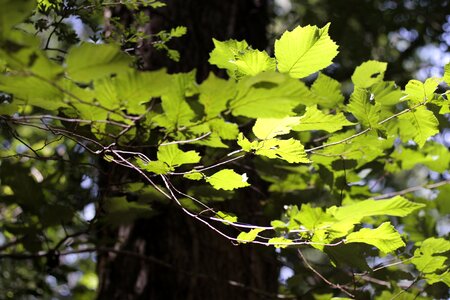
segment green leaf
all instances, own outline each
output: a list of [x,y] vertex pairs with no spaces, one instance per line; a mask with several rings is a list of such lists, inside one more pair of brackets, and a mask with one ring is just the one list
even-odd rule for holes
[[350,98],[350,102],[347,107],[348,111],[352,113],[364,126],[371,128],[377,128],[380,115],[381,106],[376,104],[373,105],[370,100],[371,98],[371,94],[368,90],[356,87]]
[[333,42],[328,34],[329,23],[320,29],[315,26],[296,27],[294,30],[285,32],[281,37],[275,41],[275,56],[277,60],[277,66],[279,71],[283,73],[288,73],[291,77],[298,78],[303,78],[312,74],[328,66],[332,63],[332,59],[338,54],[337,50],[338,46]]
[[220,68],[227,69],[230,76],[236,79],[238,79],[244,76],[253,76],[265,71],[274,71],[276,67],[275,59],[271,58],[265,51],[262,51],[251,49],[245,41],[240,42],[235,40],[230,40],[223,42],[213,39],[215,47],[210,54],[209,62],[216,65]]
[[384,73],[387,67],[387,63],[383,62],[375,61],[371,60],[363,63],[356,68],[351,78],[356,88],[367,88],[384,79]]
[[412,111],[399,116],[400,121],[405,121],[405,124],[401,125],[400,130],[400,136],[403,138],[407,138],[411,137],[417,143],[419,147],[423,146],[429,137],[433,136],[439,132],[438,128],[439,122],[431,111],[427,110],[425,107],[421,106]]
[[395,229],[389,222],[384,222],[377,229],[372,229],[364,228],[356,232],[350,234],[345,238],[345,243],[363,243],[371,245],[376,247],[384,253],[390,253],[401,247],[404,247],[405,245],[400,235]]
[[414,103],[418,103],[427,102],[433,99],[434,93],[438,86],[441,81],[437,78],[429,78],[423,83],[417,80],[410,80],[405,88],[405,93],[408,97],[406,99],[410,100]]
[[171,29],[170,31],[170,35],[172,38],[175,37],[180,37],[186,34],[187,32],[187,28],[184,26],[178,26],[176,27]]
[[273,159],[278,158],[286,161],[290,163],[308,163],[310,162],[304,150],[303,146],[299,141],[292,138],[287,140],[271,139],[266,140],[262,141],[255,141],[251,142],[244,137],[241,132],[238,137],[238,143],[242,148],[245,152],[251,152],[257,155],[261,155]]
[[204,175],[201,173],[197,171],[193,171],[190,173],[184,174],[183,177],[191,180],[200,180],[204,178]]
[[32,12],[36,5],[36,0],[24,0],[20,1],[16,0],[0,0],[0,41],[4,38],[3,34],[7,35],[10,29],[15,25],[22,22],[26,18],[32,14]]
[[324,244],[328,243],[336,239],[347,235],[349,231],[353,229],[355,224],[358,222],[353,219],[338,220],[333,216],[319,207],[312,207],[309,203],[302,205],[300,210],[296,213],[290,213],[291,223],[296,223],[300,224],[310,231],[313,235],[311,241],[315,243],[312,246],[322,251],[324,248]]
[[278,220],[272,220],[270,223],[271,226],[275,228],[273,229],[288,229],[288,224],[285,223],[285,222]]
[[141,159],[139,157],[136,162],[140,169],[145,170],[145,171],[157,174],[166,174],[171,171],[174,169],[172,168],[165,163],[161,161],[153,161],[145,162]]
[[184,126],[190,125],[192,120],[195,116],[194,112],[186,101],[186,96],[191,90],[194,84],[195,75],[194,71],[189,73],[182,73],[171,75],[170,87],[169,91],[162,96],[161,98],[164,114],[157,115],[154,119],[159,125],[168,129],[175,129]]
[[252,130],[256,137],[263,140],[272,138],[279,135],[284,135],[289,133],[293,125],[298,124],[299,117],[286,117],[281,119],[267,118],[261,118],[257,119],[255,124]]
[[70,49],[66,59],[67,67],[67,72],[70,78],[76,81],[86,83],[102,77],[107,77],[112,74],[117,74],[127,72],[132,59],[131,57],[121,51],[118,46],[110,44],[100,44],[84,43],[79,46]]
[[234,116],[243,116],[251,118],[283,118],[293,114],[293,109],[300,104],[302,100],[302,96],[309,92],[307,87],[302,83],[297,80],[288,77],[279,73],[269,72],[265,72],[253,77],[248,77],[248,79],[240,81],[238,87],[238,94],[235,99],[230,101],[230,110]]
[[206,178],[206,181],[212,185],[216,189],[231,190],[246,187],[251,185],[247,181],[248,179],[245,173],[241,175],[237,173],[231,169],[224,169]]
[[418,209],[425,207],[425,204],[411,202],[401,196],[396,196],[387,200],[373,200],[373,199],[361,201],[350,205],[338,207],[334,206],[327,209],[327,212],[331,213],[336,219],[342,220],[347,218],[360,220],[365,217],[380,215],[386,215],[403,217],[408,215]]
[[154,97],[159,97],[168,92],[171,78],[164,70],[149,72],[140,72],[134,71],[121,74],[112,78],[104,78],[94,81],[93,85],[95,93],[95,99],[105,107],[118,110],[125,107],[128,114],[144,114],[146,111],[145,103],[149,102]]
[[316,96],[315,103],[323,107],[330,108],[334,108],[338,106],[344,102],[344,97],[341,90],[341,84],[336,80],[320,72],[318,76],[314,82],[311,87],[311,92]]
[[297,131],[323,130],[331,133],[340,130],[345,126],[352,126],[356,124],[348,121],[342,113],[337,113],[336,115],[328,114],[323,113],[321,110],[317,109],[317,106],[311,106],[306,108],[305,114],[299,118],[299,124],[293,127],[292,126],[292,130]]
[[189,151],[185,152],[179,149],[176,144],[169,144],[171,145],[159,146],[157,156],[158,160],[165,163],[172,169],[181,165],[186,164],[198,163],[201,158],[198,152],[194,151]]
[[262,72],[267,71],[275,71],[276,65],[275,59],[271,58],[265,51],[253,50],[248,50],[243,54],[237,56],[236,60],[229,62],[235,65],[236,74],[235,78],[238,78],[242,76],[254,76]]
[[216,77],[214,73],[210,73],[207,79],[200,84],[199,89],[200,92],[199,101],[204,107],[207,117],[215,117],[219,115],[223,111],[227,108],[227,102],[235,96],[236,92],[236,87],[234,82],[230,80],[226,80]]
[[293,241],[284,237],[274,237],[276,238],[271,238],[268,242],[269,245],[273,245],[276,248],[284,248],[288,247],[288,246],[293,244]]
[[41,80],[35,77],[27,76],[11,76],[0,74],[0,90],[13,95],[14,104],[24,104],[36,106],[48,110],[55,110],[68,106],[63,101],[63,92],[50,83]]
[[438,253],[442,253],[450,251],[450,241],[443,238],[438,238],[432,237],[418,243],[416,243],[420,245],[420,252],[427,255],[432,255]]
[[215,65],[216,65],[220,68],[231,70],[235,69],[234,61],[236,60],[236,57],[245,52],[249,47],[246,41],[242,41],[230,40],[222,42],[215,39],[213,41],[215,47],[210,54],[209,63]]
[[209,120],[208,124],[212,132],[215,133],[221,138],[225,140],[234,140],[237,138],[239,131],[238,125],[237,124],[228,122],[223,119],[214,119],[210,121]]
[[448,260],[446,256],[421,255],[420,251],[416,250],[414,254],[414,256],[411,260],[411,264],[412,262],[420,272],[427,273],[433,273],[446,267],[445,261]]
[[447,63],[444,68],[444,75],[443,79],[448,86],[450,86],[450,63]]
[[432,274],[425,274],[425,276],[424,276],[428,284],[433,284],[439,282],[441,282],[445,284],[449,287],[450,287],[450,271],[448,270],[441,274],[430,273]]
[[224,224],[229,225],[229,223],[228,222],[230,222],[234,223],[238,221],[238,218],[236,216],[232,215],[229,214],[221,211],[218,211],[216,215],[216,218],[222,219],[227,221],[229,221],[227,222],[223,222]]
[[323,224],[328,224],[332,223],[336,220],[332,215],[325,212],[322,208],[318,207],[313,207],[308,203],[302,205],[299,212],[296,214],[290,216],[292,217],[306,228],[309,230],[313,231]]
[[424,273],[432,273],[443,269],[448,267],[444,264],[448,257],[440,255],[434,255],[444,253],[450,251],[450,241],[443,238],[436,238],[432,237],[424,240],[425,241],[416,243],[421,246],[415,250],[414,255],[411,261],[416,267],[420,271]]
[[237,237],[238,242],[243,243],[253,242],[256,238],[258,234],[264,230],[265,229],[258,228],[254,228],[256,229],[251,229],[248,233],[244,232],[241,232]]
[[371,91],[374,95],[374,99],[376,103],[383,105],[395,105],[399,103],[403,95],[401,89],[395,85],[395,83],[391,81],[387,82],[381,81],[371,86]]

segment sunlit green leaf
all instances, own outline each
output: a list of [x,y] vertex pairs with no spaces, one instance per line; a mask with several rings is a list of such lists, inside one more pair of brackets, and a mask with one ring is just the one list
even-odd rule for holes
[[251,185],[247,182],[248,178],[246,174],[237,174],[234,170],[230,169],[224,169],[206,178],[206,181],[212,185],[216,189],[231,190],[239,188],[250,186]]
[[450,63],[447,63],[444,68],[444,75],[443,79],[447,84],[448,85],[450,86]]
[[247,76],[254,76],[262,72],[267,71],[274,71],[276,66],[275,59],[269,57],[265,51],[254,50],[250,50],[239,56],[237,60],[233,62],[235,64],[237,73]]
[[291,31],[286,31],[280,38],[275,41],[275,56],[277,60],[277,65],[279,72],[286,73],[295,78],[303,78],[316,72],[328,66],[332,63],[332,59],[338,54],[337,50],[338,46],[333,42],[328,34],[329,23],[322,28],[314,26],[297,27]]
[[190,93],[195,80],[195,75],[194,71],[189,73],[181,73],[172,75],[170,82],[171,89],[161,97],[162,105],[164,112],[153,119],[160,125],[169,129],[173,129],[191,124],[191,120],[195,117],[195,113],[186,101],[186,95]]
[[405,124],[402,124],[400,128],[400,137],[410,137],[421,147],[423,146],[429,137],[433,136],[439,132],[438,128],[439,122],[431,111],[428,110],[424,107],[419,107],[409,112],[399,116],[399,120],[405,121]]
[[248,232],[241,232],[237,237],[238,242],[242,243],[246,243],[254,241],[259,233],[263,231],[265,229],[258,228],[254,228],[256,229],[252,229]]
[[326,210],[338,219],[354,218],[359,220],[364,217],[380,215],[387,215],[403,217],[411,213],[416,210],[425,206],[424,204],[411,202],[401,196],[396,196],[387,200],[365,200],[350,205],[338,207],[334,206]]
[[176,144],[169,144],[171,145],[159,146],[157,156],[159,161],[166,163],[169,167],[174,168],[172,167],[177,167],[184,164],[190,164],[199,162],[201,158],[198,152],[194,151],[189,151],[185,152],[179,149]]
[[367,88],[380,81],[384,79],[384,73],[387,67],[387,63],[383,62],[375,61],[371,60],[361,64],[361,65],[356,68],[351,78],[356,88]]
[[440,82],[440,80],[436,78],[429,78],[423,83],[417,80],[410,80],[405,88],[405,92],[407,96],[407,99],[411,100],[414,103],[418,103],[430,101],[433,97],[434,93]]
[[234,123],[228,122],[223,119],[214,119],[210,121],[209,120],[208,124],[212,132],[217,133],[217,135],[221,138],[225,140],[235,140],[238,135],[239,131],[238,125]]
[[334,108],[339,105],[343,103],[345,98],[344,97],[341,90],[341,84],[336,80],[320,72],[318,76],[314,82],[311,87],[311,92],[315,95],[316,99],[315,99],[314,103],[319,105],[322,107],[330,108]]
[[230,40],[222,42],[215,39],[213,41],[215,47],[210,54],[209,63],[215,65],[216,65],[220,68],[231,70],[236,69],[234,64],[236,57],[240,55],[246,51],[249,47],[246,41],[242,41]]
[[355,89],[351,96],[350,101],[347,107],[349,112],[351,112],[363,125],[367,127],[374,128],[378,127],[378,122],[380,115],[380,105],[371,103],[371,95],[369,91],[365,89],[359,88],[355,88]]
[[445,262],[448,258],[445,256],[435,255],[437,256],[429,255],[422,255],[420,251],[416,250],[414,254],[414,256],[411,260],[411,264],[412,262],[420,272],[427,273],[432,273],[442,269],[446,268]]
[[228,101],[233,98],[236,93],[236,88],[234,82],[229,80],[228,81],[217,77],[211,72],[208,77],[199,87],[200,94],[199,101],[204,107],[205,113],[208,117],[217,117],[220,113],[226,109]]
[[441,274],[432,273],[426,274],[425,274],[424,278],[426,279],[427,283],[432,284],[439,282],[441,282],[445,284],[449,287],[450,287],[450,271],[448,270]]
[[383,222],[379,227],[374,229],[364,228],[356,232],[351,233],[346,237],[345,242],[348,243],[363,243],[371,245],[376,247],[384,253],[390,253],[400,248],[405,246],[405,244],[401,238],[401,236],[389,222]]
[[375,102],[384,105],[394,105],[400,102],[403,95],[401,89],[396,86],[394,82],[390,81],[387,82],[380,81],[371,86],[371,91],[374,95]]
[[255,124],[253,127],[253,132],[257,138],[264,140],[265,139],[270,139],[276,136],[288,134],[294,125],[298,123],[300,117],[287,117],[282,119],[266,118],[261,118],[257,119]]
[[139,159],[137,161],[138,166],[145,171],[157,174],[166,174],[172,170],[174,169],[165,163],[161,161],[154,161],[144,162],[143,160]]
[[241,133],[238,137],[238,143],[242,148],[245,152],[251,152],[257,155],[265,156],[272,159],[277,158],[284,160],[290,163],[308,163],[310,162],[304,150],[303,146],[299,141],[292,138],[287,140],[280,140],[275,138],[261,141],[255,141],[251,142],[245,138]]
[[276,248],[284,248],[288,247],[288,246],[293,244],[293,241],[284,237],[274,237],[276,238],[271,238],[268,242],[269,245],[273,245]]
[[292,127],[292,130],[297,131],[322,130],[326,131],[331,133],[342,129],[345,126],[351,126],[356,124],[348,121],[342,113],[334,114],[325,114],[315,106],[311,106],[306,108],[305,114],[299,118],[298,124]]
[[194,172],[184,174],[183,177],[191,180],[200,180],[204,178],[204,175],[202,173],[194,171]]
[[[247,80],[242,80],[238,86],[238,92],[237,97],[230,102],[230,108],[234,116],[243,116],[253,118],[283,118],[293,114],[293,109],[301,103],[303,94],[308,93],[307,87],[297,80],[288,77],[278,73],[269,72],[265,72]],[[260,78],[262,81],[257,80]]]
[[238,218],[236,216],[232,215],[229,214],[221,211],[218,211],[216,215],[217,218],[222,219],[228,222],[222,222],[227,225],[230,223],[227,223],[230,222],[233,223],[238,221]]

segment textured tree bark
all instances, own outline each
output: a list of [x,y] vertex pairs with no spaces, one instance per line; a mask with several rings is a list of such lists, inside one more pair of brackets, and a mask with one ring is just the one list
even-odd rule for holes
[[[99,252],[98,261],[98,269],[100,281],[98,299],[216,299],[273,299],[278,290],[278,265],[274,250],[263,246],[234,245],[204,225],[188,216],[172,203],[161,208],[160,213],[151,219],[144,219],[110,232],[111,236],[103,236],[101,240],[117,240],[114,245],[116,252]],[[162,29],[183,25],[188,28],[188,34],[170,46],[181,52],[181,63],[175,63],[167,59],[164,53],[156,51],[148,44],[141,45],[139,52],[145,69],[168,68],[169,72],[183,72],[197,68],[197,78],[202,81],[212,69],[208,63],[209,53],[213,49],[212,37],[221,40],[230,38],[245,39],[255,48],[264,49],[266,44],[265,27],[267,23],[266,2],[254,0],[207,0],[172,0],[167,2],[167,7],[151,14],[151,22],[145,30],[149,33],[156,32]],[[258,223],[262,222],[261,216],[255,216],[262,209],[257,194],[249,192],[241,195],[242,197],[226,203],[232,211],[245,213],[249,220]],[[112,245],[105,241],[104,245]]]

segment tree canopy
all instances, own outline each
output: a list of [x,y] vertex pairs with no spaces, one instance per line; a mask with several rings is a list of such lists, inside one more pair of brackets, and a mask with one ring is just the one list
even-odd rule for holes
[[[164,68],[148,71],[142,68],[142,58],[136,50],[144,39],[150,39],[153,46],[174,61],[180,60],[180,53],[170,43],[187,33],[182,25],[148,35],[139,29],[150,20],[141,8],[156,10],[165,5],[163,1],[22,1],[0,0],[0,131],[2,142],[0,146],[0,299],[55,296],[92,300],[98,285],[94,259],[100,252],[151,260],[153,258],[115,249],[114,242],[98,238],[101,232],[136,220],[156,217],[165,206],[173,205],[210,231],[243,248],[250,244],[273,247],[284,266],[281,271],[294,273],[286,282],[280,282],[278,293],[267,296],[262,290],[253,291],[262,297],[326,299],[336,298],[383,299],[433,299],[449,297],[450,278],[449,263],[450,155],[442,134],[449,124],[450,62],[440,76],[421,81],[411,78],[401,87],[388,77],[390,64],[372,59],[357,65],[350,74],[351,92],[346,96],[342,83],[323,71],[339,56],[340,47],[332,35],[334,23],[299,25],[283,32],[266,51],[255,47],[244,40],[222,40],[212,37],[208,63],[222,72],[211,72],[205,80],[197,80],[196,71],[173,73]],[[125,27],[119,18],[109,17],[109,26],[100,26],[105,9],[123,5],[137,15],[133,26]],[[66,21],[77,16],[92,30],[89,40],[80,41]],[[232,203],[247,201],[250,193],[259,203],[254,210],[236,213]]]

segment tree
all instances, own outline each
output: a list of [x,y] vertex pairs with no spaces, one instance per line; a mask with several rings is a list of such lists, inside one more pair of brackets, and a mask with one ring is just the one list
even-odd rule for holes
[[[98,253],[99,298],[240,298],[251,299],[292,297],[323,299],[337,297],[390,299],[401,294],[407,297],[440,298],[448,296],[449,274],[447,269],[450,244],[434,226],[448,214],[446,171],[450,163],[448,149],[433,139],[447,124],[449,105],[445,84],[449,84],[450,66],[446,67],[444,77],[409,81],[403,89],[384,78],[388,64],[371,60],[358,65],[351,77],[353,90],[347,100],[341,92],[341,83],[319,71],[329,66],[338,53],[337,46],[328,32],[333,25],[296,27],[275,39],[273,57],[263,50],[263,41],[258,46],[241,39],[247,35],[230,30],[226,36],[204,29],[203,35],[188,25],[186,40],[214,38],[208,61],[228,75],[228,80],[209,73],[204,56],[195,54],[189,46],[181,56],[181,67],[168,62],[169,72],[159,68],[162,60],[152,47],[163,51],[174,61],[180,57],[170,43],[185,34],[186,28],[172,20],[167,24],[156,15],[166,16],[159,1],[128,1],[125,9],[113,3],[106,4],[110,17],[103,36],[95,33],[91,37],[104,43],[78,43],[62,20],[74,14],[95,29],[96,15],[104,12],[105,5],[95,1],[73,2],[43,1],[29,23],[18,25],[32,12],[35,2],[2,0],[0,43],[1,89],[4,101],[0,106],[3,142],[0,180],[3,210],[1,255],[3,279],[15,275],[17,282],[0,281],[6,298],[52,293],[68,273],[82,275],[68,290],[59,290],[60,296],[93,297],[96,284],[91,257],[79,257],[76,264],[67,264],[69,254]],[[278,291],[274,247],[282,259],[296,274]],[[91,201],[98,206],[95,218],[79,218],[78,211]],[[201,8],[192,3],[177,12],[182,20],[189,20]],[[235,1],[237,23],[241,21],[251,2]],[[318,72],[318,76],[309,87],[301,80]],[[43,32],[44,51],[35,33],[35,28]],[[64,43],[52,46],[54,34]],[[209,282],[210,289],[198,288],[200,282]],[[435,198],[426,195],[437,188],[439,192]],[[35,272],[52,276],[33,278]],[[198,73],[188,71],[197,65]]]

